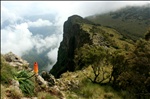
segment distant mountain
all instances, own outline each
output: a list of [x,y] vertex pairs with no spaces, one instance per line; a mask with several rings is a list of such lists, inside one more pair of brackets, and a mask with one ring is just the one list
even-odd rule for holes
[[48,50],[41,52],[43,53],[38,54],[40,53],[37,53],[36,49],[33,48],[33,49],[29,51],[21,57],[26,60],[30,63],[29,66],[29,67],[33,68],[33,64],[34,62],[38,62],[40,72],[39,70],[40,73],[42,70],[47,70],[45,68],[49,65],[47,64],[52,64],[52,63],[49,59],[47,55],[47,54],[49,51],[49,49],[46,49]]
[[144,34],[147,30],[149,26],[150,28],[150,4],[148,4],[144,6],[128,6],[117,11],[107,13],[103,14],[99,14],[87,17],[85,18],[97,24],[99,24],[110,27],[115,28],[117,30],[123,35],[128,38],[132,38],[134,40],[138,39],[139,37],[143,38],[144,36]]

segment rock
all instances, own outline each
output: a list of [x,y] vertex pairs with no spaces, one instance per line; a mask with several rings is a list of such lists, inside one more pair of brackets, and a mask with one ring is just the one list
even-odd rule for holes
[[67,71],[74,71],[76,67],[75,62],[74,64],[75,50],[81,47],[86,43],[88,44],[92,44],[92,39],[91,41],[90,34],[88,32],[83,29],[81,24],[83,23],[90,24],[90,22],[77,15],[72,15],[74,16],[69,17],[67,21],[64,23],[64,27],[63,30],[64,28],[63,32],[64,31],[62,43],[61,41],[60,46],[58,52],[58,58],[56,63],[50,71],[50,73],[54,75],[57,78],[59,78],[61,74]]
[[43,71],[41,75],[44,79],[45,80],[47,81],[49,86],[52,86],[56,84],[56,80],[54,76],[53,75],[48,73],[49,72]]
[[19,88],[19,82],[16,80],[12,79],[11,84],[11,85],[15,86]]
[[20,88],[16,86],[11,85],[6,89],[5,93],[6,91],[6,96],[9,97],[15,97],[13,98],[17,97],[18,98],[23,96],[22,92]]
[[111,99],[115,96],[111,93],[105,93],[104,96],[104,98],[109,99]]
[[49,88],[49,92],[54,95],[55,95],[61,99],[66,99],[64,93],[59,90],[58,86],[55,85],[55,86]]
[[38,84],[42,87],[45,86],[43,87],[48,88],[48,82],[43,79],[40,75],[35,75],[35,79]]
[[24,60],[20,57],[16,55],[11,52],[10,52],[6,54],[5,53],[4,57],[7,63],[11,66],[17,67],[17,68],[21,70],[21,69],[26,68],[24,69],[28,69],[29,65],[29,63],[28,62]]

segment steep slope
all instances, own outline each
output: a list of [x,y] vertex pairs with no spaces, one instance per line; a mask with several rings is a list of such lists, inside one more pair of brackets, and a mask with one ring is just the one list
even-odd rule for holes
[[119,31],[121,34],[128,38],[132,38],[132,39],[136,40],[140,37],[144,38],[144,34],[147,30],[149,26],[150,28],[150,4],[148,4],[144,6],[128,6],[125,8],[123,8],[117,11],[107,13],[103,14],[90,16],[85,19],[87,19],[95,23],[110,27],[112,27]]
[[132,43],[134,43],[130,40],[125,39],[122,35],[115,30],[111,28],[105,27],[98,25],[93,24],[93,23],[86,20],[79,16],[75,15],[74,15],[70,17],[69,17],[67,21],[64,24],[64,29],[63,40],[60,45],[58,53],[58,57],[57,62],[50,71],[55,77],[58,77],[63,73],[67,71],[74,71],[76,67],[74,61],[75,54],[75,50],[77,50],[85,44],[87,44],[91,45],[91,44],[103,46],[115,48],[121,49],[120,48],[131,50],[133,46]]
[[89,34],[85,32],[82,28],[81,30],[81,24],[84,23],[88,23],[88,21],[83,20],[83,18],[79,16],[75,15],[73,16],[68,18],[68,19],[64,24],[64,29],[63,40],[60,45],[58,53],[59,54],[58,56],[57,63],[55,64],[50,72],[57,77],[61,74],[67,71],[67,70],[71,71],[75,71],[73,70],[75,69],[73,60],[74,58],[74,50],[77,48],[81,47],[85,43],[91,44],[92,43],[89,37]]

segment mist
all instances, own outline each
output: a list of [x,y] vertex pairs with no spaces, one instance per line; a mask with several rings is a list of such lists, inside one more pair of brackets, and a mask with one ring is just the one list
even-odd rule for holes
[[[35,48],[38,53],[41,53],[49,48],[49,52],[47,54],[48,58],[53,62],[53,65],[57,60],[57,53],[59,45],[63,38],[62,39],[63,31],[63,24],[67,19],[68,17],[72,15],[77,14],[83,17],[90,16],[90,15],[106,13],[106,12],[113,11],[117,10],[123,7],[129,6],[141,6],[145,4],[150,3],[150,1],[1,1],[1,53],[3,54],[7,53],[11,51],[17,55],[21,56],[28,51],[34,48]],[[54,28],[55,26],[55,30],[50,30],[50,28]],[[44,16],[44,14],[46,17],[40,17],[40,16]],[[48,67],[51,68],[51,65]],[[51,16],[47,16],[46,15],[50,15]],[[34,31],[37,30],[39,31]]]

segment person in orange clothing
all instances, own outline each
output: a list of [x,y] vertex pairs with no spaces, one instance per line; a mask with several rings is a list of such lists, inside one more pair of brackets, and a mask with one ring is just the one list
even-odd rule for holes
[[34,71],[35,75],[38,75],[38,63],[36,62],[34,62]]

